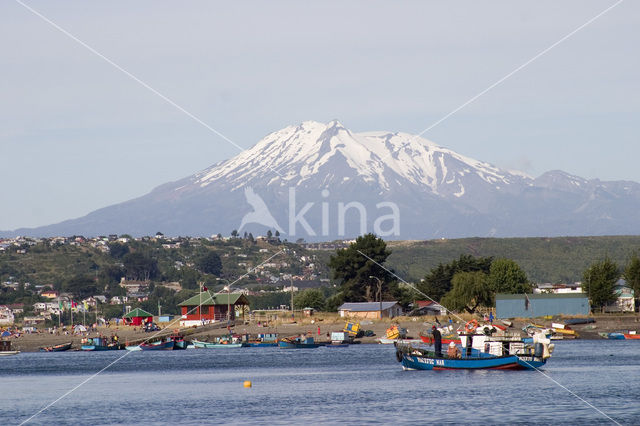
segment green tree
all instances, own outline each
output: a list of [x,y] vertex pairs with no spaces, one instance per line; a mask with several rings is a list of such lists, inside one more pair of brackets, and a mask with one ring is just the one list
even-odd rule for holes
[[130,252],[129,246],[126,244],[121,243],[117,242],[113,242],[113,243],[108,244],[109,250],[109,254],[115,259],[122,259],[123,257],[124,256]]
[[181,274],[180,284],[183,289],[195,289],[199,288],[198,283],[200,276],[197,271],[190,268],[183,268],[180,270]]
[[471,255],[462,254],[459,258],[454,260],[448,264],[441,263],[430,271],[418,285],[418,289],[436,301],[440,301],[445,294],[451,290],[453,276],[459,272],[468,272],[481,271],[488,274],[493,260],[493,257],[475,257]]
[[268,230],[267,233],[267,238],[270,239],[271,239],[273,235],[271,230]]
[[473,272],[459,272],[455,274],[452,280],[452,289],[442,298],[442,304],[449,309],[457,311],[465,310],[469,313],[474,313],[479,306],[491,306],[493,302],[493,293],[489,285],[488,275],[481,271],[475,271]]
[[196,268],[201,272],[207,274],[212,274],[217,276],[221,274],[222,268],[222,263],[220,258],[218,254],[211,250],[207,250],[207,252],[200,256],[196,259],[195,264]]
[[382,290],[383,294],[388,291],[388,285],[392,280],[391,276],[382,266],[391,253],[384,241],[370,233],[359,237],[348,248],[339,250],[329,259],[329,266],[332,272],[333,279],[340,281],[344,301],[358,302],[363,301],[374,301],[377,288],[377,280],[369,277],[376,277],[382,280],[383,284]]
[[234,229],[231,233],[231,235],[234,239],[235,238],[238,236],[238,231]]
[[85,298],[96,294],[97,289],[95,280],[91,277],[87,275],[75,275],[66,281],[63,285],[63,289],[68,292],[73,294],[77,298]]
[[340,306],[344,303],[344,298],[342,293],[340,292],[339,292],[329,297],[325,300],[325,307],[326,311],[331,312],[336,312]]
[[433,268],[417,286],[420,291],[436,301],[440,301],[445,294],[451,289],[451,280],[453,276],[449,267],[441,263],[437,267]]
[[624,277],[626,281],[628,286],[633,290],[635,299],[637,300],[640,299],[640,259],[638,256],[637,252],[634,252],[625,269],[624,273]]
[[294,297],[294,305],[296,309],[300,309],[310,307],[318,311],[322,311],[325,310],[325,298],[324,293],[319,289],[315,288],[311,288],[300,292]]
[[603,310],[605,306],[617,300],[615,289],[615,285],[620,276],[620,272],[616,263],[607,257],[603,261],[595,262],[584,272],[583,277],[584,287],[589,297],[592,308],[599,308]]
[[135,280],[147,280],[154,279],[158,273],[158,269],[157,260],[141,252],[133,252],[125,255],[122,260],[125,268],[127,278]]
[[491,264],[488,278],[490,286],[494,293],[505,293],[512,294],[531,293],[533,288],[528,279],[526,274],[514,260],[502,258],[493,260]]

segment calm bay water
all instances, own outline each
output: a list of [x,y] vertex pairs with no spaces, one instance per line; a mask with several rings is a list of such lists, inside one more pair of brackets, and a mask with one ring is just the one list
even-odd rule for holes
[[[345,348],[321,348],[309,350],[283,350],[276,348],[250,348],[129,353],[121,360],[33,419],[31,424],[222,424],[288,424],[292,423],[403,424],[606,424],[612,422],[552,381],[556,380],[621,424],[640,424],[640,341],[570,341],[557,343],[556,351],[543,371],[549,378],[537,371],[403,371],[395,359],[393,345],[358,345]],[[0,418],[3,424],[18,424],[124,354],[120,351],[109,352],[25,353],[10,357],[0,357]],[[253,388],[243,388],[245,379],[253,382]]]

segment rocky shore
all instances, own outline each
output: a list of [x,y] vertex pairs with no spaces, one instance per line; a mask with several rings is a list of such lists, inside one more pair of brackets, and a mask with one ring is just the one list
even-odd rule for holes
[[[83,337],[94,337],[100,334],[107,337],[117,334],[120,342],[139,343],[147,339],[156,340],[177,331],[192,339],[206,340],[229,333],[226,324],[208,325],[203,327],[178,329],[177,324],[159,324],[165,327],[159,332],[146,333],[138,327],[99,327],[97,331],[83,335],[53,334],[46,332],[33,333],[9,338],[12,342],[12,349],[27,352],[38,351],[40,347],[50,346],[73,341],[73,349],[79,349]],[[256,335],[260,333],[277,333],[283,337],[306,333],[314,336],[319,341],[327,340],[327,333],[334,331],[341,331],[346,321],[334,314],[322,314],[316,317],[299,319],[294,323],[281,321],[264,324],[236,322],[232,328],[234,333]],[[384,336],[387,328],[392,324],[407,329],[409,338],[418,338],[421,331],[428,332],[436,319],[432,315],[422,317],[400,317],[396,319],[370,320],[360,320],[361,330],[371,330],[376,336],[359,338],[362,343],[378,343],[376,339]],[[595,315],[596,323],[577,325],[572,327],[578,334],[580,339],[602,339],[597,333],[633,330],[640,332],[639,315]],[[538,319],[533,320],[527,319],[517,319],[512,321],[511,329],[516,331],[530,323],[538,324],[550,327],[552,322],[562,322],[562,319]],[[454,322],[454,327],[464,326],[464,319]],[[446,325],[446,319],[439,317],[440,322]]]

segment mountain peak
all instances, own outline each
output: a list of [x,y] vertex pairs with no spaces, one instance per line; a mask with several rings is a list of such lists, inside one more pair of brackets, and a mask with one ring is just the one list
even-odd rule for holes
[[224,181],[235,189],[247,185],[258,187],[262,185],[295,186],[321,181],[323,186],[340,184],[355,178],[377,186],[381,192],[386,192],[403,185],[417,186],[417,190],[443,195],[464,196],[466,190],[463,181],[472,182],[472,186],[485,185],[500,188],[529,179],[521,175],[501,170],[489,164],[463,156],[420,137],[404,133],[383,131],[354,133],[344,127],[340,121],[336,119],[326,123],[307,121],[269,134],[253,147],[231,159],[213,166],[196,176],[196,183],[204,187],[215,181]]
[[596,179],[588,180],[560,171],[547,172],[535,180],[519,172],[506,171],[439,146],[418,136],[400,132],[375,131],[354,133],[344,127],[339,120],[326,123],[307,121],[270,133],[252,147],[193,176],[160,186],[145,196],[95,211],[82,218],[31,230],[16,230],[10,235],[97,235],[129,233],[135,235],[151,235],[161,229],[169,235],[206,235],[238,229],[257,232],[281,228],[291,241],[300,237],[326,240],[348,238],[372,231],[381,236],[406,239],[475,236],[527,236],[628,234],[640,232],[640,224],[627,212],[640,209],[640,184],[632,182],[602,182]]

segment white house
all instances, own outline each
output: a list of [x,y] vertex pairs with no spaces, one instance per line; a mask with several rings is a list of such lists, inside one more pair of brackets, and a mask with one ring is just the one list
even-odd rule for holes
[[14,315],[11,309],[7,306],[0,306],[0,325],[13,325],[14,323]]
[[627,286],[625,279],[620,279],[616,284],[615,291],[618,297],[616,301],[604,307],[605,312],[635,312],[635,301],[634,292],[631,288]]

